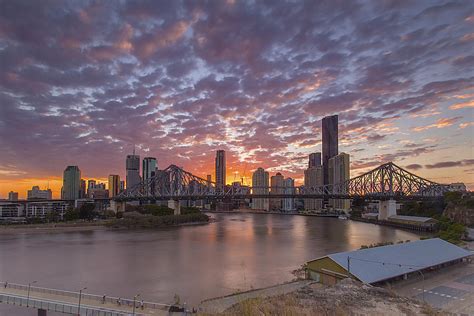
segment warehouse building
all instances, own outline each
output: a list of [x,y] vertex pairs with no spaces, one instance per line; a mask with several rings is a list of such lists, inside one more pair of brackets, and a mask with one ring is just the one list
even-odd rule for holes
[[392,245],[332,254],[307,262],[306,267],[306,274],[307,278],[315,280],[324,284],[332,285],[345,278],[351,277],[364,283],[370,284],[374,284],[408,278],[413,274],[417,274],[442,268],[462,261],[466,261],[473,253],[438,238],[429,239]]

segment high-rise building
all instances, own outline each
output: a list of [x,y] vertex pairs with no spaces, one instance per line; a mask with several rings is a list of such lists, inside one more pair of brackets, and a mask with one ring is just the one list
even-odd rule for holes
[[[347,187],[341,187],[336,184],[340,184],[350,179],[350,158],[349,154],[342,153],[329,159],[329,184],[336,185],[333,190],[333,194],[343,194],[347,193]],[[350,199],[335,199],[329,202],[335,210],[348,210],[350,207]]]
[[219,150],[216,152],[215,165],[215,173],[216,189],[219,190],[223,190],[224,187],[226,183],[226,162],[225,151],[223,150]]
[[[312,193],[312,188],[317,189],[323,185],[323,170],[322,166],[315,166],[310,168],[309,168],[304,171],[304,186],[307,191]],[[322,206],[322,199],[312,199],[308,198],[304,200],[304,206],[305,210],[309,210],[312,211],[316,210],[317,211],[321,210]]]
[[[271,177],[270,181],[271,185],[271,189],[270,194],[283,194],[284,192],[284,177],[279,171],[276,175],[272,176]],[[282,208],[282,199],[280,198],[273,198],[269,200],[270,206],[270,210],[276,211],[280,211]]]
[[135,154],[135,148],[132,155],[127,155],[126,162],[126,188],[129,189],[136,185],[140,183],[141,180],[140,175],[140,156]]
[[[252,186],[253,194],[262,194],[269,195],[269,173],[262,168],[258,168],[252,175]],[[252,209],[263,210],[269,211],[269,198],[252,198]]]
[[[289,212],[294,211],[296,210],[295,199],[296,198],[284,198],[283,200],[282,207],[285,212]],[[292,178],[286,178],[283,183],[284,187],[284,189],[283,193],[286,194],[295,194],[295,190],[294,181]]]
[[[61,198],[67,200],[76,200],[82,197],[83,192],[85,192],[85,188],[81,186],[82,182],[81,181],[81,172],[78,166],[69,166],[64,170],[63,177],[63,184]],[[85,187],[85,180],[84,182],[84,187]]]
[[125,181],[121,180],[120,183],[120,192],[123,192],[125,190],[126,186],[125,185]]
[[[156,175],[157,167],[157,162],[156,158],[152,157],[146,157],[143,159],[142,166],[142,180],[145,181],[152,178]],[[151,185],[147,186],[148,193],[147,191],[146,194],[150,196],[154,194],[154,183]]]
[[212,182],[212,177],[209,173],[207,176],[207,184],[208,188],[211,188]]
[[308,168],[316,167],[317,166],[321,166],[321,153],[319,152],[315,152],[317,153],[311,153],[309,156]]
[[39,186],[33,186],[32,189],[27,191],[27,199],[30,200],[40,199],[45,200],[51,200],[52,198],[52,192],[50,189],[44,190],[40,190]]
[[120,192],[120,179],[119,175],[109,175],[108,180],[109,197],[113,197],[119,194]]
[[16,192],[10,191],[8,194],[8,200],[11,201],[18,201],[18,192]]
[[143,159],[142,170],[142,180],[144,181],[152,177],[156,174],[156,170],[158,166],[157,167],[157,162],[156,158],[152,157],[146,157]]
[[87,188],[86,181],[83,179],[81,179],[80,182],[80,192],[79,194],[81,199],[86,197],[87,196],[86,192],[87,194]]
[[92,190],[96,188],[96,180],[88,180],[87,183],[87,196],[90,197],[91,195]]
[[329,178],[328,167],[329,159],[337,155],[338,155],[338,118],[337,114],[332,116],[324,117],[322,120],[322,147],[323,169],[323,176],[324,184],[329,184]]

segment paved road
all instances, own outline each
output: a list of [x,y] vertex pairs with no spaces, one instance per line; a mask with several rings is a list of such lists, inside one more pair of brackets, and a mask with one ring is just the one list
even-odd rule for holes
[[436,272],[425,275],[425,282],[420,278],[414,280],[403,282],[393,288],[399,294],[415,298],[421,301],[425,300],[431,306],[443,309],[450,312],[465,315],[474,315],[474,263],[466,264],[464,263],[442,269]]
[[244,300],[252,298],[260,297],[260,298],[280,295],[292,292],[309,284],[314,283],[314,281],[310,280],[302,280],[293,282],[269,287],[245,292],[218,298],[209,299],[202,302],[199,308],[200,312],[213,313],[220,313],[234,305]]
[[[57,295],[49,293],[45,293],[33,291],[30,291],[30,299],[36,299],[55,302],[59,304],[78,305],[78,297],[70,297],[62,295]],[[86,306],[101,308],[105,308],[117,311],[121,311],[125,314],[132,314],[133,308],[132,306],[120,305],[112,303],[104,303],[104,304],[97,300],[88,299],[83,297],[81,300],[81,306],[85,307]],[[142,310],[141,308],[136,308],[136,315],[168,315],[168,312],[165,310],[146,308]],[[27,291],[23,290],[8,288],[4,288],[4,286],[0,286],[0,294],[6,294],[24,297],[25,299],[27,296]]]

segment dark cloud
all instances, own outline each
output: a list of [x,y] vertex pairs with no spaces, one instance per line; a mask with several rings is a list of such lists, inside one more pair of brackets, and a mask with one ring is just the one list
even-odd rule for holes
[[[473,9],[473,4],[454,1],[415,2],[399,1],[311,1],[307,2],[235,1],[192,2],[182,1],[87,1],[71,2],[18,0],[0,2],[0,145],[2,149],[0,164],[38,175],[59,174],[67,163],[79,164],[90,173],[103,176],[114,170],[123,170],[123,158],[135,143],[141,152],[157,156],[161,167],[174,162],[199,173],[212,167],[212,152],[218,148],[228,149],[230,164],[249,163],[248,170],[265,162],[266,167],[291,169],[298,173],[305,163],[301,152],[319,150],[321,136],[320,120],[323,115],[340,113],[340,143],[357,156],[353,169],[368,167],[390,160],[402,160],[435,151],[437,146],[423,145],[419,141],[373,156],[363,143],[388,143],[397,129],[395,121],[423,111],[471,87],[473,82],[472,61],[473,41],[469,41],[472,25],[465,21]],[[431,123],[415,121],[413,125],[424,130],[456,123],[463,118],[449,116]]]
[[411,170],[415,170],[415,171],[420,169],[424,167],[423,166],[419,164],[412,164],[405,166],[405,168]]
[[469,159],[465,160],[455,161],[451,161],[437,162],[439,163],[425,165],[426,168],[430,169],[443,168],[447,168],[461,166],[467,166],[474,165],[474,159]]

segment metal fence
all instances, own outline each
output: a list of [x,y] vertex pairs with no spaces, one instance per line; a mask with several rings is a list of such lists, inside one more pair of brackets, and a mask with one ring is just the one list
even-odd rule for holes
[[[32,308],[37,309],[42,309],[47,311],[51,311],[79,315],[79,308],[77,304],[60,303],[43,299],[38,299],[32,298],[28,299],[24,297],[10,294],[0,294],[0,303],[2,303]],[[94,307],[86,305],[81,305],[80,312],[80,316],[118,316],[129,315],[130,313],[122,311],[106,308]],[[134,314],[138,316],[144,314],[136,313]]]
[[[105,303],[118,304],[119,298],[120,300],[120,304],[126,306],[133,307],[134,301],[133,299],[127,299],[121,298],[116,297],[106,296],[104,302],[104,296],[97,295],[85,293],[82,293],[81,296],[83,300],[89,300],[96,301],[99,303]],[[71,291],[60,290],[47,288],[42,287],[30,286],[30,293],[43,293],[79,299],[80,293]],[[144,300],[143,304],[144,308],[150,309],[167,310],[171,307],[171,304],[158,303],[152,302],[145,302]],[[7,288],[19,290],[28,291],[28,285],[24,285],[12,283],[7,283]],[[136,306],[140,304],[141,300],[136,300],[135,302]],[[1,282],[2,286],[4,286],[6,282]]]

